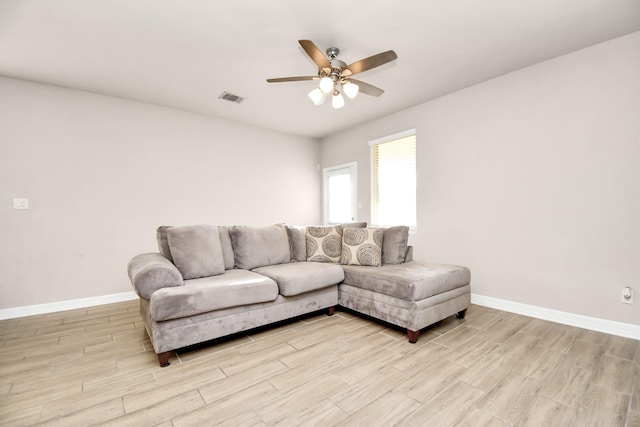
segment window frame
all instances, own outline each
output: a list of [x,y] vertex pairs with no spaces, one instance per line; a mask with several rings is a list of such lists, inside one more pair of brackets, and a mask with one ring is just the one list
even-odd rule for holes
[[376,201],[375,191],[376,179],[374,172],[374,151],[373,147],[376,145],[390,142],[412,136],[414,137],[416,143],[415,148],[415,156],[416,180],[415,184],[416,188],[415,200],[416,204],[415,209],[415,220],[416,224],[410,226],[409,234],[417,234],[418,228],[417,201],[417,130],[414,128],[399,132],[369,141],[370,171],[370,222],[372,227],[386,227],[396,225],[409,225],[407,224],[377,224],[375,220]]

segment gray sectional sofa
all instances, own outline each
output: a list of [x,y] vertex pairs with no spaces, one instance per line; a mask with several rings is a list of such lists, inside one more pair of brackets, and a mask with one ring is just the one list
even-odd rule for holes
[[366,228],[366,222],[332,227],[295,227],[278,224],[262,227],[198,225],[157,228],[159,252],[136,255],[128,264],[128,274],[139,298],[142,318],[161,366],[168,366],[171,354],[177,349],[325,309],[331,316],[338,305],[407,329],[408,341],[416,343],[420,329],[454,314],[463,318],[470,301],[470,273],[468,267],[412,262],[412,249],[408,244],[408,227],[399,226],[382,229]]

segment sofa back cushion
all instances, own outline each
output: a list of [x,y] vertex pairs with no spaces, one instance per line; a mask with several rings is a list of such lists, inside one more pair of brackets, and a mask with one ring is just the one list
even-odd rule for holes
[[287,231],[289,239],[290,248],[291,254],[291,262],[302,262],[307,260],[306,251],[306,228],[302,226],[286,226]]
[[365,228],[367,227],[367,223],[368,222],[364,221],[362,222],[344,223],[335,226],[337,231],[339,235],[343,236],[343,230],[349,228]]
[[230,233],[232,226],[218,226],[219,234],[222,247],[224,260],[225,270],[230,270],[234,268],[235,264],[233,247],[231,238]]
[[217,226],[211,225],[190,225],[188,226],[170,227],[166,229],[167,243],[174,263],[182,275],[184,279],[192,279],[222,274],[225,270],[223,251]]
[[382,263],[383,230],[372,228],[346,228],[343,232],[341,260],[341,264],[350,265],[362,265],[379,267]]
[[231,227],[230,234],[233,245],[233,249],[235,256],[235,265],[239,268],[249,270],[263,266],[287,263],[291,262],[291,253],[289,245],[289,240],[287,232],[283,224],[270,225],[271,226],[256,227],[240,225]]
[[157,228],[156,238],[157,238],[158,247],[160,254],[172,262],[173,260],[168,244],[167,235],[166,231],[171,226],[161,226]]
[[[234,256],[232,244],[230,236],[230,226],[218,226],[218,229],[223,252],[225,270],[229,270],[234,268]],[[168,244],[167,235],[167,229],[171,228],[171,226],[160,226],[157,230],[157,241],[160,254],[172,262],[174,261]]]
[[409,227],[407,226],[392,226],[394,227],[385,228],[383,237],[382,254],[382,264],[397,264],[404,263],[407,252],[408,245]]

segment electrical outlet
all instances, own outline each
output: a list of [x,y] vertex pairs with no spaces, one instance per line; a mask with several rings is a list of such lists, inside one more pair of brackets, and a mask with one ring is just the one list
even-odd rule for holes
[[14,198],[13,201],[13,209],[17,209],[24,210],[29,209],[29,200],[26,198]]
[[621,298],[621,302],[624,303],[633,304],[633,289],[629,287],[623,287],[622,289]]

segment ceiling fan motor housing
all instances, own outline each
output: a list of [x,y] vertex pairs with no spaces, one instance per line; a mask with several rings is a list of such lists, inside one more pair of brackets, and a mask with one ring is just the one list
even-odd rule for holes
[[340,78],[343,70],[347,67],[346,63],[342,61],[337,59],[340,52],[339,48],[335,47],[329,47],[326,51],[331,67],[331,71],[325,71],[327,77],[330,77],[336,83]]
[[340,52],[339,48],[335,47],[329,47],[326,51],[327,55],[330,59],[334,59],[338,56]]

